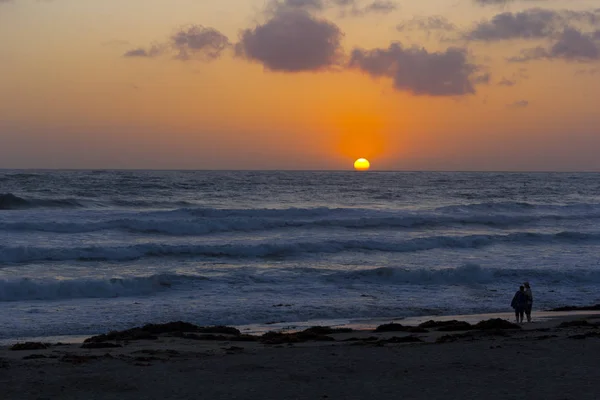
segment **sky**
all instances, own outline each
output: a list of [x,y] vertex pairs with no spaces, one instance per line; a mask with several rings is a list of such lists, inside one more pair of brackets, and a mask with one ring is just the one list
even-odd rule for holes
[[600,171],[600,0],[5,0],[0,0],[0,168],[347,170],[359,156],[369,158],[373,170],[549,171]]

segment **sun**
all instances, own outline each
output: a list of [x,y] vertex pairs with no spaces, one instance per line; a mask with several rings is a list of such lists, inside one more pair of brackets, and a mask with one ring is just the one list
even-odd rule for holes
[[369,170],[370,166],[370,162],[367,159],[363,158],[359,158],[354,162],[354,166],[355,170],[360,171],[365,171]]

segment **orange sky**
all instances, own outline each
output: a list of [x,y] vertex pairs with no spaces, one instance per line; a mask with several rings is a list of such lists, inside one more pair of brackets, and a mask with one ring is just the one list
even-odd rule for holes
[[[600,25],[587,15],[600,15],[598,1],[513,2],[503,6],[481,6],[474,0],[464,0],[452,5],[442,0],[424,0],[417,5],[379,1],[358,1],[353,8],[337,6],[334,0],[304,0],[304,9],[262,1],[122,0],[49,0],[0,0],[0,168],[301,169],[351,169],[354,159],[366,156],[377,170],[600,170],[600,112]],[[124,56],[133,49],[149,53],[154,43],[163,50],[156,57]],[[536,56],[521,62],[509,62],[524,50],[538,48]],[[209,60],[216,38],[228,39],[229,45]],[[327,52],[337,31],[340,37],[335,57]],[[185,47],[174,47],[176,33],[185,33]],[[182,48],[189,57],[186,61],[176,58]],[[198,28],[190,30],[195,25],[213,28],[217,34]],[[359,48],[363,59],[351,56]],[[392,42],[403,43],[399,48],[389,48]],[[494,17],[503,13],[508,22]]]

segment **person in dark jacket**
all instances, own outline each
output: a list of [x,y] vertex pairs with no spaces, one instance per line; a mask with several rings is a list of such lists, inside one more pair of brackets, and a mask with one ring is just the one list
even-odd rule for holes
[[527,304],[527,297],[525,293],[525,289],[524,286],[520,286],[519,291],[516,292],[511,302],[511,306],[515,311],[515,318],[517,323],[523,323],[524,314]]

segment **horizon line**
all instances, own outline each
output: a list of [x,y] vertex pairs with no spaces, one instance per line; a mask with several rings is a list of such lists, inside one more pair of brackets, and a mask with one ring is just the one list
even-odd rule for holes
[[0,171],[92,171],[135,171],[139,172],[143,171],[150,172],[334,172],[377,173],[518,173],[581,173],[600,173],[600,170],[439,170],[435,169],[411,170],[407,169],[387,170],[370,169],[367,171],[360,171],[352,169],[203,169],[181,168],[166,168],[162,169],[142,168],[4,168],[0,167]]

